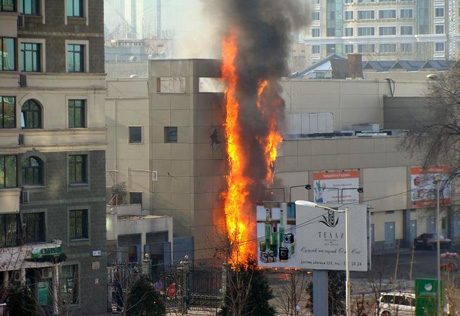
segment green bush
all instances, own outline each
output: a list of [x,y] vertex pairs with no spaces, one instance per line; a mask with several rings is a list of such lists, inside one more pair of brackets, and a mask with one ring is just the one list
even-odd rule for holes
[[163,302],[158,294],[154,289],[153,284],[148,280],[144,278],[141,278],[134,283],[131,289],[126,307],[127,313],[128,316],[154,316],[165,315],[166,311],[165,306]]

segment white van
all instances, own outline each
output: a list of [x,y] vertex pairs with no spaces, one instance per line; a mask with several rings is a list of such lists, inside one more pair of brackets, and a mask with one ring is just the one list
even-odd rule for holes
[[380,312],[379,316],[411,316],[415,315],[415,294],[406,292],[389,292],[385,293],[382,293],[379,299],[379,312]]

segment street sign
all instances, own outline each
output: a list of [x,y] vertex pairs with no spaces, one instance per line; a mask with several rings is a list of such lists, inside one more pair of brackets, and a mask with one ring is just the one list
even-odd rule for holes
[[169,297],[172,298],[174,298],[176,294],[176,288],[175,284],[171,284],[169,287],[167,292]]
[[[437,288],[438,284],[436,279],[416,279],[415,282],[416,308],[415,316],[437,316]],[[443,302],[443,292],[442,281],[441,284],[441,302]]]

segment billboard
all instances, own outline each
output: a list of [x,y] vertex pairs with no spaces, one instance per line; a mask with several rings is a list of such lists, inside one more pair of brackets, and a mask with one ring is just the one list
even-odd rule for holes
[[336,204],[359,203],[359,193],[356,191],[359,186],[359,170],[351,170],[353,171],[329,172],[315,172],[313,175],[314,197],[314,202],[324,204]]
[[[257,206],[258,265],[262,267],[315,269],[322,270],[345,270],[346,241],[345,230],[345,214],[322,209],[303,206],[287,205],[283,203],[275,207]],[[367,205],[349,205],[350,221],[349,225],[350,265],[350,271],[368,271],[370,248],[368,236],[370,224]]]
[[[443,166],[438,167],[436,166],[430,166],[428,167],[411,167],[410,174],[410,206],[411,208],[432,206],[432,207],[436,205],[436,180],[447,180],[450,171],[449,167]],[[440,203],[444,205],[449,205],[451,202],[450,183],[447,182],[446,184],[442,183],[441,186]]]

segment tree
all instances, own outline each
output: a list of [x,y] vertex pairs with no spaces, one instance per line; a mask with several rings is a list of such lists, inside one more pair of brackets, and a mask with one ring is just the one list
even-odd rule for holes
[[8,294],[7,300],[8,316],[24,316],[35,315],[37,309],[37,305],[35,299],[31,290],[26,286],[16,287],[12,288]]
[[229,270],[227,280],[227,291],[224,300],[224,305],[219,313],[220,316],[268,316],[275,315],[275,311],[268,301],[274,297],[264,272],[261,270],[257,269],[256,263],[253,258],[248,258],[247,264],[241,264],[234,266]]
[[[345,315],[345,292],[346,288],[345,281],[345,272],[341,271],[328,271],[328,308],[330,316]],[[313,286],[312,282],[307,286],[306,290],[309,295],[309,306],[313,313]]]
[[165,305],[155,290],[152,283],[148,280],[144,278],[139,278],[133,285],[131,289],[127,303],[127,316],[152,316],[165,315],[166,313]]
[[460,105],[460,68],[455,67],[443,74],[437,73],[428,83],[428,105],[425,113],[411,114],[413,123],[409,128],[407,135],[401,143],[401,147],[406,150],[414,156],[421,155],[424,165],[450,165],[452,174],[460,170]]
[[[293,273],[295,272],[285,275],[285,278],[288,279],[288,282],[278,283],[274,288],[274,300],[276,304],[281,311],[287,315],[303,316],[304,315],[310,314],[305,307],[300,305],[306,300],[307,294],[306,288],[310,283],[311,278],[305,273]],[[301,307],[300,310],[296,310],[298,306]]]

